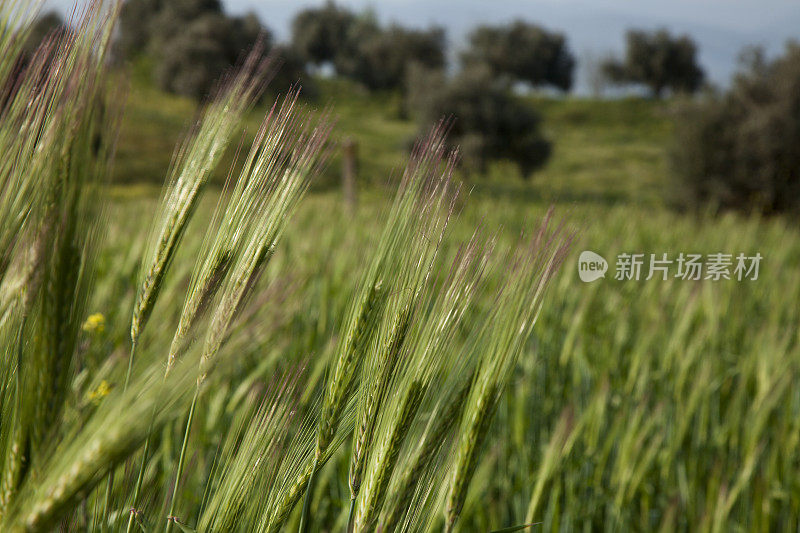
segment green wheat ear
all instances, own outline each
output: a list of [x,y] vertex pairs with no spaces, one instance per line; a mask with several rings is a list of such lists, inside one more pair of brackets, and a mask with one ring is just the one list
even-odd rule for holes
[[405,463],[392,494],[390,507],[381,523],[382,531],[393,531],[397,529],[413,505],[415,497],[427,481],[425,477],[426,472],[431,469],[435,456],[449,438],[451,430],[457,426],[464,406],[472,385],[472,378],[467,378],[463,383],[459,391],[438,404],[435,410],[432,414],[431,419]]
[[[216,259],[220,253],[231,254],[232,260],[227,276],[222,284],[218,301],[211,315],[202,350],[197,389],[187,419],[183,446],[176,470],[175,485],[170,503],[170,516],[174,511],[176,501],[175,497],[181,478],[186,449],[200,387],[213,367],[218,354],[228,335],[235,319],[242,309],[271,258],[287,221],[292,214],[327,155],[327,147],[331,126],[325,117],[315,126],[301,126],[295,106],[298,93],[294,91],[287,96],[277,115],[268,114],[250,152],[251,156],[242,171],[235,189],[242,192],[230,200],[237,202],[223,217],[218,235],[212,241],[210,258],[200,262],[181,322],[192,323],[199,308],[198,298],[209,298],[211,294],[198,294],[216,274]],[[167,372],[174,363],[173,350],[170,350]],[[241,235],[239,239],[229,239],[231,232]],[[233,241],[230,248],[222,243],[228,240]],[[176,336],[173,345],[184,340]]]
[[[293,89],[283,100],[280,106],[276,103],[264,119],[228,199],[221,200],[206,236],[201,258],[196,264],[177,330],[171,344],[168,360],[168,369],[174,364],[196,323],[206,314],[218,292],[225,284],[229,274],[249,277],[244,283],[251,285],[259,272],[264,269],[286,218],[307,189],[311,177],[315,174],[327,155],[326,143],[330,128],[325,117],[313,130],[301,127],[297,100],[300,92]],[[238,296],[239,302],[229,302],[231,313],[240,307],[245,293]],[[244,274],[235,270],[243,268],[249,271]],[[256,255],[247,259],[244,254]],[[305,149],[301,152],[296,149],[301,146]]]
[[552,209],[533,236],[526,242],[521,242],[508,262],[513,268],[505,286],[501,289],[491,315],[475,344],[481,355],[475,382],[465,405],[456,455],[451,474],[445,510],[445,530],[452,531],[461,513],[496,407],[541,309],[544,291],[548,283],[563,261],[574,235],[566,233],[562,224],[552,228]]
[[196,382],[194,369],[197,362],[196,354],[165,380],[158,366],[151,367],[140,376],[135,377],[127,391],[121,391],[106,398],[94,414],[81,429],[63,440],[42,466],[40,476],[23,485],[12,512],[3,516],[1,524],[4,531],[47,531],[56,526],[63,515],[75,507],[78,501],[104,480],[109,472],[137,450],[153,427],[158,429],[182,411]]
[[252,106],[263,89],[264,73],[267,63],[258,59],[260,51],[254,50],[238,73],[220,86],[219,93],[204,110],[193,131],[178,149],[170,171],[165,190],[155,216],[142,259],[142,264],[131,324],[131,342],[135,346],[150,316],[161,289],[162,283],[182,237],[197,206],[202,191],[246,113]]
[[21,39],[25,38],[38,4],[14,3],[0,5],[0,56],[2,103],[0,111],[0,266],[0,335],[3,339],[5,355],[0,362],[0,374],[5,378],[0,388],[3,423],[0,427],[0,448],[8,453],[3,463],[0,513],[6,514],[19,500],[20,488],[36,474],[47,449],[46,441],[64,431],[65,412],[80,359],[79,331],[86,312],[98,245],[104,225],[104,198],[101,192],[108,174],[118,122],[112,102],[107,98],[105,67],[115,11],[105,12],[95,5],[76,20],[80,32],[60,31],[48,37],[29,59],[26,69],[20,69]]

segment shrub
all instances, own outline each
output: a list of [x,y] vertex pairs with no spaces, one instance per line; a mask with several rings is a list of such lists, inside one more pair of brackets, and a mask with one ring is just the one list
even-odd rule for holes
[[511,80],[527,82],[534,86],[548,85],[567,92],[572,86],[575,59],[568,48],[565,36],[561,33],[551,32],[538,26],[521,21],[517,21],[505,26],[479,26],[469,35],[469,48],[461,57],[465,65],[484,63],[497,75],[508,76]]
[[788,44],[784,55],[771,62],[766,62],[760,52],[753,53],[744,69],[734,79],[732,87],[726,94],[711,94],[700,102],[685,104],[681,110],[673,159],[677,177],[677,195],[683,203],[696,206],[711,203],[722,209],[733,209],[766,213],[797,212],[800,207],[800,117],[800,45]]
[[517,162],[524,178],[540,167],[548,160],[551,150],[550,142],[544,139],[540,131],[540,117],[535,110],[511,94],[506,84],[496,78],[487,67],[477,66],[466,69],[449,81],[441,71],[432,71],[416,66],[409,73],[409,107],[418,117],[423,124],[444,117],[453,117],[449,138],[451,143],[459,146],[467,169],[485,171],[488,161],[506,159]]
[[618,84],[641,84],[647,86],[654,97],[661,97],[666,89],[676,92],[694,93],[701,87],[704,79],[704,72],[697,62],[697,49],[693,40],[687,36],[674,37],[665,30],[650,32],[638,30],[632,30],[627,33],[627,44],[625,60],[611,59],[605,63],[604,69],[609,79]]

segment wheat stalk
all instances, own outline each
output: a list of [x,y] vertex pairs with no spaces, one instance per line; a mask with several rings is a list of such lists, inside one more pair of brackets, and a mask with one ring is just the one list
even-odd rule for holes
[[420,406],[425,393],[425,386],[421,380],[415,380],[408,386],[395,414],[395,422],[391,430],[374,452],[375,456],[373,460],[376,466],[371,474],[367,479],[364,492],[364,498],[359,504],[355,520],[355,531],[371,531],[374,527],[385,498],[393,470],[397,462],[404,441]]
[[258,226],[264,222],[258,219],[267,209],[275,209],[275,205],[267,205],[279,182],[274,176],[285,157],[285,152],[298,142],[296,104],[299,92],[295,90],[285,98],[279,109],[275,104],[262,122],[239,177],[222,213],[217,213],[214,218],[220,221],[212,223],[207,234],[208,248],[200,254],[204,258],[197,262],[186,301],[180,319],[178,327],[170,347],[167,370],[173,365],[191,329],[204,314],[233,266],[240,260],[242,249],[253,236],[253,232],[264,230]]
[[102,480],[121,461],[135,451],[144,440],[151,426],[150,414],[154,414],[153,423],[158,428],[178,412],[195,382],[191,369],[197,358],[192,358],[185,366],[165,380],[157,367],[152,368],[136,380],[128,390],[108,398],[80,430],[59,444],[40,471],[41,479],[32,479],[22,487],[14,511],[5,515],[1,524],[3,531],[41,531],[52,527],[61,515]]
[[377,377],[371,385],[365,397],[364,405],[360,419],[355,432],[348,479],[351,492],[351,500],[355,500],[360,489],[365,461],[367,456],[366,449],[372,438],[378,413],[384,398],[390,391],[390,387],[400,355],[401,350],[409,328],[411,316],[410,308],[402,311],[392,332],[390,343],[386,352],[386,357],[381,359],[381,364],[377,373]]
[[392,492],[391,506],[386,514],[386,518],[381,522],[381,531],[395,531],[412,503],[414,496],[418,491],[425,472],[430,466],[436,453],[443,445],[451,431],[458,424],[465,402],[471,390],[472,378],[466,380],[458,392],[444,404],[440,403],[432,415],[427,428],[421,437],[401,474],[396,487]]
[[545,287],[565,257],[572,238],[571,234],[565,234],[561,224],[551,231],[550,224],[552,209],[528,243],[521,243],[511,260],[512,270],[506,285],[501,288],[492,315],[485,325],[475,346],[481,353],[482,360],[477,373],[475,385],[467,401],[460,431],[459,443],[450,481],[445,512],[445,531],[452,531],[462,510],[469,486],[476,469],[480,453],[499,399],[540,311]]

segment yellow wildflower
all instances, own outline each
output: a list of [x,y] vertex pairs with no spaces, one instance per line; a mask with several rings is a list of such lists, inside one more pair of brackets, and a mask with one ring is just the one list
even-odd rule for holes
[[88,393],[88,399],[97,406],[99,404],[103,397],[107,396],[111,391],[111,387],[106,380],[102,380],[96,389]]
[[90,333],[101,333],[104,331],[105,321],[103,314],[99,313],[94,313],[88,317],[82,326],[83,330]]

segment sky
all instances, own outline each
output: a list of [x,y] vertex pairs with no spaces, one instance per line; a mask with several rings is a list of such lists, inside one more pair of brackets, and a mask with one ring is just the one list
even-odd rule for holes
[[[764,46],[768,53],[775,54],[781,51],[787,39],[800,39],[800,0],[476,0],[340,0],[337,2],[355,10],[372,9],[382,21],[418,27],[440,25],[447,29],[451,47],[456,50],[464,45],[466,33],[477,24],[498,24],[521,18],[567,34],[571,48],[577,57],[602,57],[610,53],[620,54],[624,49],[624,32],[629,28],[653,29],[663,27],[677,33],[688,33],[698,43],[701,63],[711,81],[724,86],[736,69],[739,52],[746,46],[755,44]],[[228,13],[237,14],[254,11],[280,40],[288,39],[291,19],[300,8],[322,4],[322,0],[222,0]],[[50,0],[49,4],[63,10],[72,5],[75,0]],[[586,90],[586,82],[579,64],[577,87],[580,92]]]

